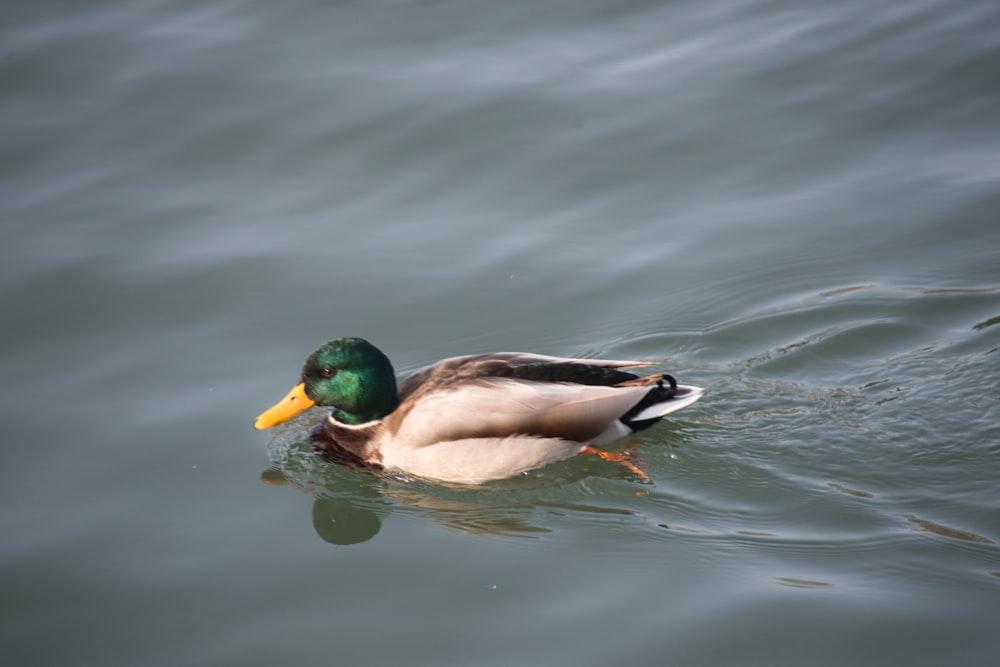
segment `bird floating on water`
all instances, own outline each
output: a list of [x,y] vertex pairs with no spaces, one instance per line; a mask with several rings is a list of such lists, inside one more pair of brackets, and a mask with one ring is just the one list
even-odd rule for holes
[[361,338],[340,338],[326,343],[307,358],[299,382],[284,399],[258,416],[254,428],[267,430],[316,405],[332,407],[332,412],[310,433],[315,447],[333,458],[362,467],[397,471],[437,481],[472,484],[510,477],[578,454],[593,454],[622,463],[648,481],[645,473],[617,454],[597,449],[657,423],[665,416],[700,400],[702,388],[678,384],[670,374],[662,373],[640,376],[622,369],[652,366],[656,362],[563,358],[523,353],[490,353],[449,358],[414,372],[397,387],[393,368],[385,353]]

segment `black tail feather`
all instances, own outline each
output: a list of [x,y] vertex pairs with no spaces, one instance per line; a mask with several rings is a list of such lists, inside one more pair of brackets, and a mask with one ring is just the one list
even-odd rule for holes
[[[677,381],[670,375],[665,373],[653,388],[631,409],[619,419],[634,432],[646,429],[660,421],[662,417],[656,417],[640,420],[633,419],[650,406],[666,401],[677,394]],[[670,386],[664,385],[665,380]]]

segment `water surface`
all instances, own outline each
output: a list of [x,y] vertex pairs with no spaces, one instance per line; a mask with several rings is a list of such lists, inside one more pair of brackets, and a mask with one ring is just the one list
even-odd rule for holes
[[[344,3],[153,2],[25,5],[6,10],[1,24],[0,283],[5,462],[0,471],[2,642],[12,664],[192,665],[367,664],[994,665],[1000,656],[994,621],[1000,605],[1000,391],[1000,230],[999,9],[991,2],[768,2]],[[312,348],[342,334],[365,336],[385,350],[402,374],[449,355],[509,349],[568,356],[655,359],[682,381],[707,388],[704,400],[625,444],[653,478],[651,486],[612,462],[578,459],[473,489],[349,471],[314,458],[303,435],[316,411],[270,435],[251,430],[252,417],[286,392]]]

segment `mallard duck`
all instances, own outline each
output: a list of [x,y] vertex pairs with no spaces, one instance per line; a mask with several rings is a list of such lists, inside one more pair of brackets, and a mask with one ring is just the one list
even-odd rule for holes
[[679,384],[667,373],[639,376],[621,369],[650,366],[656,362],[561,358],[527,353],[495,353],[453,357],[416,371],[397,386],[392,365],[384,353],[361,338],[340,338],[326,343],[310,355],[302,368],[301,380],[284,399],[258,416],[254,428],[268,429],[313,406],[330,406],[333,412],[311,432],[314,445],[337,459],[366,467],[401,472],[432,480],[472,484],[509,477],[585,452],[614,460],[615,456],[598,448],[653,425],[666,415],[696,402],[704,390]]

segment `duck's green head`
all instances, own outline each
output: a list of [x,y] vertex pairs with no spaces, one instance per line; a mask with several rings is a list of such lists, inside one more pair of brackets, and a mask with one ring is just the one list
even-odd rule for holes
[[383,418],[396,408],[398,399],[394,374],[390,361],[379,349],[361,338],[341,338],[326,343],[310,355],[303,366],[301,380],[283,400],[259,415],[255,423],[255,428],[262,430],[279,424],[315,405],[337,408],[336,418],[344,423],[359,424]]

